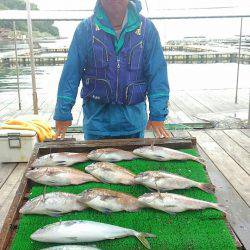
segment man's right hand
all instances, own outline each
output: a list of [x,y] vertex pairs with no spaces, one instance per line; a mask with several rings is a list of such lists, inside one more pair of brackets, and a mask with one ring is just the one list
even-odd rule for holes
[[65,133],[67,132],[67,128],[72,125],[72,121],[56,121],[56,134],[55,139],[62,138],[60,139],[64,139],[65,137]]

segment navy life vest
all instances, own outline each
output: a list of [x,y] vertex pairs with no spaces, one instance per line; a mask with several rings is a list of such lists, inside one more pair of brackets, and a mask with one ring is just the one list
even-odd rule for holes
[[91,26],[92,36],[93,58],[91,61],[87,61],[87,64],[84,70],[83,87],[81,93],[81,97],[85,100],[93,99],[101,103],[107,103],[123,105],[133,105],[145,101],[148,86],[143,73],[143,56],[147,19],[141,16],[141,24],[139,28],[126,34],[124,44],[118,55],[116,53],[113,42],[113,37],[102,30],[94,24],[92,16],[87,20]]

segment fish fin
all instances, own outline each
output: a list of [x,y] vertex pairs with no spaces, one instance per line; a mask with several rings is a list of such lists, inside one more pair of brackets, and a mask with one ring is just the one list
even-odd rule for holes
[[57,218],[59,217],[63,214],[55,213],[47,213],[47,215],[52,216],[50,217]]
[[165,157],[160,155],[155,154],[154,157],[159,158],[156,160],[161,161],[167,161]]
[[56,183],[56,181],[50,180],[51,181],[46,181],[47,183],[47,185],[55,185]]
[[102,201],[111,200],[117,199],[117,197],[115,196],[105,195],[101,195],[101,199]]
[[155,235],[147,233],[136,233],[135,235],[140,242],[148,249],[151,249],[150,245],[147,239],[145,238],[148,237],[156,237]]
[[173,216],[176,216],[176,213],[174,212],[170,212],[168,211],[167,213]]
[[122,161],[114,158],[110,158],[107,160],[104,161],[107,162],[115,162]]
[[108,215],[110,215],[113,211],[111,209],[105,208],[101,211],[105,214]]
[[73,240],[73,242],[77,242],[78,240],[78,238],[76,237],[71,237],[73,236],[69,237],[70,236],[66,237],[68,236],[64,237],[72,242]]
[[88,206],[91,208],[98,211],[103,213],[107,215],[111,214],[113,211],[110,209],[104,207],[100,207],[96,208],[97,207]]
[[45,202],[46,198],[45,199],[47,189],[47,185],[45,185],[43,191],[43,197],[42,201]]
[[[174,208],[177,206],[175,205],[165,205],[164,208]],[[176,212],[168,211],[164,211],[167,213],[171,215],[176,215]]]
[[208,193],[213,194],[215,193],[215,186],[211,183],[206,183],[202,184],[198,184],[200,185],[198,187],[202,190]]
[[111,183],[107,182],[107,180],[101,177],[96,177],[99,181],[105,184],[109,184]]
[[60,217],[63,213],[63,211],[54,209],[50,209],[50,211],[49,209],[47,215],[51,216],[52,217]]
[[67,166],[69,165],[65,162],[67,161],[56,161],[55,164],[56,162],[56,166]]
[[145,185],[146,188],[152,192],[155,192],[155,189],[149,187]]

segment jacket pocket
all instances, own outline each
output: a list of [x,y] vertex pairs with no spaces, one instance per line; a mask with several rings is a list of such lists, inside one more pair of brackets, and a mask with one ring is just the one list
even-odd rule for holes
[[129,55],[128,60],[129,69],[133,70],[137,70],[141,68],[142,63],[143,47],[143,43],[142,41],[140,42],[134,46],[132,48]]
[[109,81],[108,81],[104,79],[90,78],[86,78],[85,82],[84,82],[82,91],[81,96],[84,99],[93,99],[102,103],[108,103],[110,102],[111,92],[111,87]]
[[141,82],[139,83],[132,83],[127,86],[125,90],[125,95],[126,104],[128,105],[132,105],[140,103],[145,101],[147,93],[147,85],[145,82]]
[[106,45],[99,39],[94,36],[93,37],[93,42],[94,60],[94,67],[99,68],[104,68],[108,67],[109,63],[109,58],[108,49]]

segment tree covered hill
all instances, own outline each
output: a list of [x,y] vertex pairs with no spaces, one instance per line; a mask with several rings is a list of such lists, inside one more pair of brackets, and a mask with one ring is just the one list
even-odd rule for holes
[[[57,27],[53,26],[54,22],[55,21],[33,21],[32,25],[34,33],[46,33],[53,36],[59,36],[59,32]],[[0,0],[0,10],[6,10],[10,9],[21,10],[25,10],[26,8],[26,4],[24,0]],[[27,31],[27,22],[25,21],[17,21],[16,23],[16,27],[18,31],[25,32]],[[13,28],[13,22],[11,21],[0,21],[0,28],[8,29],[12,30]],[[34,10],[38,10],[38,6],[32,3],[31,4],[31,9]]]

